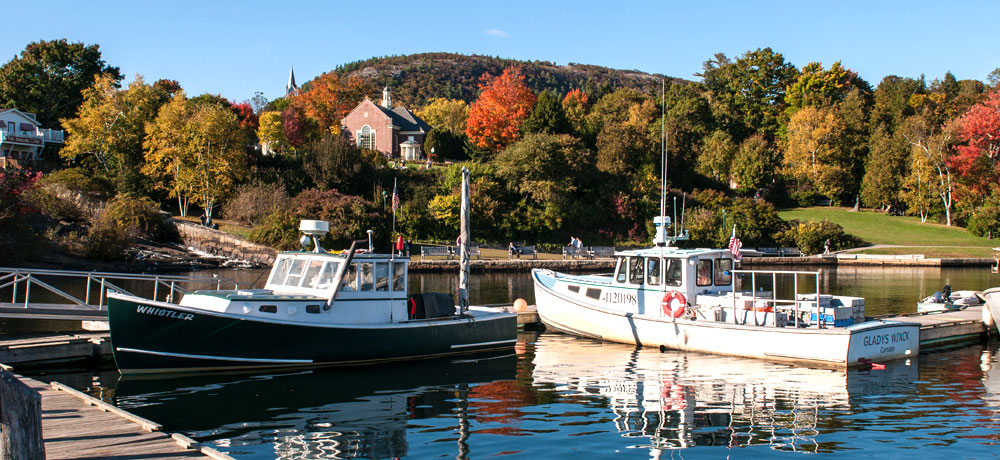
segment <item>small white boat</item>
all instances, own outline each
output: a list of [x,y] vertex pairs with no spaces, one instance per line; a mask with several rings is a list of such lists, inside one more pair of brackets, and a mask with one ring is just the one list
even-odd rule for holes
[[919,351],[919,324],[879,320],[865,322],[863,298],[843,296],[819,295],[819,272],[765,271],[737,270],[733,254],[724,249],[683,249],[668,245],[673,239],[665,236],[664,225],[669,225],[669,218],[659,217],[654,221],[657,227],[657,245],[649,249],[620,251],[614,273],[609,275],[577,275],[557,273],[546,268],[532,271],[538,315],[547,328],[579,336],[637,345],[735,356],[843,367],[915,356]]
[[931,295],[917,302],[917,313],[936,313],[962,310],[970,306],[980,305],[984,303],[985,299],[980,292],[967,290],[950,292],[950,286],[945,286],[944,292],[938,291]]

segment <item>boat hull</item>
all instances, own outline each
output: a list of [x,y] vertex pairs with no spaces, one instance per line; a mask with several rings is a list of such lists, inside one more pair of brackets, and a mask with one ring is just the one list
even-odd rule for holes
[[559,285],[560,281],[543,270],[535,270],[533,274],[537,309],[540,319],[547,328],[579,336],[615,342],[672,349],[791,362],[800,362],[831,366],[850,366],[872,361],[883,361],[914,356],[919,352],[919,324],[911,323],[873,321],[842,328],[807,328],[758,326],[681,318],[658,317],[619,311],[598,305],[591,305],[562,293]]
[[114,358],[122,374],[144,374],[174,372],[188,372],[371,363],[479,352],[513,347],[516,341],[516,315],[474,310],[472,319],[440,319],[388,324],[354,325],[323,324],[319,325],[287,322],[274,322],[243,318],[235,315],[213,312],[135,297],[118,295],[109,297],[109,322]]

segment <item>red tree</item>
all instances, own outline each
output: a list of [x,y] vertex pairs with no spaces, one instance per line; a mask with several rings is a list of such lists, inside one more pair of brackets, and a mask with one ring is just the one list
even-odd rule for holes
[[949,160],[949,165],[973,190],[983,192],[987,191],[991,182],[995,182],[1000,173],[1000,103],[1000,91],[993,91],[985,101],[972,107],[958,120],[957,140],[963,144],[955,147],[956,154]]
[[241,128],[249,129],[253,131],[257,130],[259,126],[259,119],[248,102],[245,101],[237,104],[233,104],[229,107],[237,116],[239,120]]
[[518,67],[509,67],[498,77],[492,77],[487,74],[482,75],[480,86],[481,92],[479,97],[470,107],[465,134],[478,146],[497,152],[517,139],[522,122],[528,117],[537,98],[525,85],[523,76]]
[[310,82],[309,90],[300,94],[297,98],[301,103],[305,114],[316,121],[323,130],[333,127],[339,128],[341,119],[360,103],[364,95],[364,82],[357,77],[342,78],[331,71],[322,75]]

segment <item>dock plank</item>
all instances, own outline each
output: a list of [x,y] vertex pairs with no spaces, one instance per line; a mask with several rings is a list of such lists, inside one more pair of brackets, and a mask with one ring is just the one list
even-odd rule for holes
[[196,449],[186,449],[165,433],[145,430],[139,425],[87,403],[66,391],[61,391],[36,380],[19,376],[22,382],[39,392],[42,397],[42,428],[47,459],[164,459],[203,459],[207,457]]

